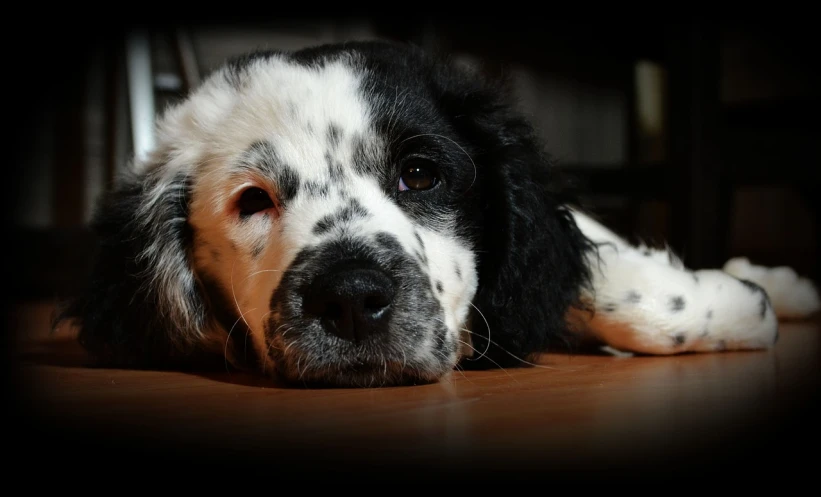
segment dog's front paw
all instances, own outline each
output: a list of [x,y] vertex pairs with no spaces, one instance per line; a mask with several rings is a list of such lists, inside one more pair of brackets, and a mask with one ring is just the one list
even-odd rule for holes
[[769,297],[776,315],[780,318],[799,319],[808,317],[821,309],[821,301],[817,290],[810,280],[799,275],[790,267],[783,266],[770,268],[753,264],[746,258],[741,257],[731,259],[725,264],[723,270],[727,273],[741,280],[750,281],[763,288]]

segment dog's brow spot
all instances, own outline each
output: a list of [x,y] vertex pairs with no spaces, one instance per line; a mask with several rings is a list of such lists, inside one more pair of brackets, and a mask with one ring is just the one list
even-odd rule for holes
[[439,293],[443,293],[444,290],[443,285],[441,281],[436,281],[436,286],[437,290]]
[[678,312],[682,311],[685,307],[685,301],[683,296],[674,296],[670,298],[669,305],[671,312]]
[[641,295],[637,292],[634,290],[630,290],[632,291],[629,291],[626,297],[626,301],[629,303],[634,303],[632,304],[639,303],[641,300]]
[[683,333],[679,333],[673,336],[673,338],[674,343],[678,346],[683,344],[686,340],[686,334]]
[[288,166],[283,164],[278,167],[276,176],[276,180],[279,197],[284,201],[288,201],[294,198],[297,194],[299,190],[300,179],[296,171]]

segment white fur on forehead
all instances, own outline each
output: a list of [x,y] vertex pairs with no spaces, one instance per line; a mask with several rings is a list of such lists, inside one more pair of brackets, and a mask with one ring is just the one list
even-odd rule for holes
[[190,173],[190,169],[235,157],[257,141],[267,141],[275,144],[277,152],[285,161],[316,165],[318,171],[324,171],[324,149],[315,146],[304,147],[305,141],[293,138],[307,138],[309,133],[313,146],[317,138],[325,135],[327,126],[332,124],[346,134],[364,134],[372,123],[371,112],[362,92],[363,69],[358,68],[354,56],[340,56],[321,65],[308,65],[288,60],[284,56],[273,55],[250,62],[240,73],[241,84],[232,84],[226,72],[233,69],[225,68],[214,74],[183,103],[168,110],[158,124],[158,142],[157,153],[162,155],[166,168],[164,175],[172,176],[181,172]]

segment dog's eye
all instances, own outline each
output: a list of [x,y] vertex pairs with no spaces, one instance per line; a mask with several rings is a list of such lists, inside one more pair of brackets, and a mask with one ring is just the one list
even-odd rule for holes
[[260,211],[274,207],[274,203],[266,191],[260,188],[252,187],[245,190],[242,194],[238,202],[238,204],[240,215],[250,215]]
[[438,179],[435,164],[430,161],[422,159],[414,159],[408,161],[404,164],[399,184],[399,191],[414,190],[427,190],[434,187],[437,183]]

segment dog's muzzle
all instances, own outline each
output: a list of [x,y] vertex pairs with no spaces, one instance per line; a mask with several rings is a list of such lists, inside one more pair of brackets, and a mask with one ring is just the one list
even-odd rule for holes
[[303,382],[358,386],[400,384],[434,380],[453,368],[456,342],[448,337],[443,308],[434,293],[428,271],[387,232],[371,237],[345,237],[302,249],[285,272],[271,299],[271,311],[265,330],[270,362],[282,378]]

